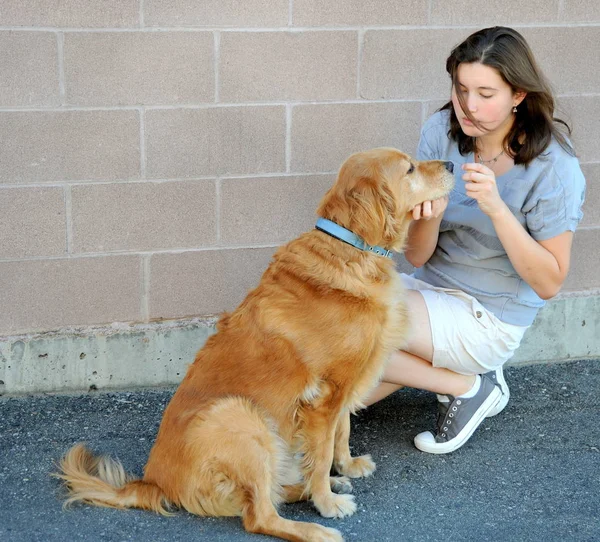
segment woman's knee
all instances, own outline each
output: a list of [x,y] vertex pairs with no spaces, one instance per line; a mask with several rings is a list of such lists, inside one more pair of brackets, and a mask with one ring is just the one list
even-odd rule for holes
[[431,362],[433,358],[433,346],[432,333],[427,306],[421,293],[416,290],[406,290],[406,301],[408,309],[410,323],[408,333],[406,346],[403,350]]

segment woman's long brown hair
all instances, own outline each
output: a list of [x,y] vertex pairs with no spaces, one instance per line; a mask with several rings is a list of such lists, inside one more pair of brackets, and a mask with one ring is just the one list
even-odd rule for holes
[[[571,128],[562,120],[554,117],[555,102],[550,85],[537,64],[531,50],[523,36],[513,29],[499,26],[483,29],[473,34],[453,49],[446,62],[446,69],[452,80],[452,84],[464,113],[477,127],[482,128],[472,116],[467,107],[465,98],[458,81],[458,68],[461,63],[480,63],[495,69],[514,92],[523,91],[527,93],[525,99],[518,105],[514,123],[503,143],[503,148],[514,159],[514,163],[526,165],[541,154],[550,144],[552,137],[568,152],[574,156],[574,150],[564,133],[571,135]],[[450,100],[440,110],[450,110],[450,124],[449,137],[456,141],[462,156],[476,151],[474,138],[463,133]]]

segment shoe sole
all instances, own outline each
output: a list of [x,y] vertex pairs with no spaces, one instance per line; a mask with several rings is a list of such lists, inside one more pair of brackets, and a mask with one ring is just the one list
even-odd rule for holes
[[421,444],[415,439],[414,444],[421,451],[433,454],[444,454],[452,452],[459,448],[467,442],[477,428],[486,417],[488,412],[492,411],[501,400],[503,396],[501,390],[496,386],[481,406],[479,413],[475,416],[473,416],[458,435],[447,443],[437,444],[431,448],[426,445]]
[[502,392],[502,396],[496,407],[489,412],[486,417],[489,418],[495,416],[504,410],[507,405],[509,401],[510,395],[510,391],[504,377],[503,371],[500,372],[500,379],[497,372],[496,376],[499,385]]

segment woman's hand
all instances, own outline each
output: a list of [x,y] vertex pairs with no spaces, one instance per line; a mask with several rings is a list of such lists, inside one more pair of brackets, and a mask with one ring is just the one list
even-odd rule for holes
[[414,207],[412,211],[414,220],[421,220],[419,219],[428,220],[441,216],[444,212],[448,204],[448,196],[443,196],[445,197],[430,201],[426,201]]
[[489,168],[483,164],[477,163],[467,163],[462,165],[462,168],[465,172],[462,177],[465,182],[466,195],[476,200],[481,211],[493,219],[503,215],[508,209],[506,205],[499,195],[494,172]]

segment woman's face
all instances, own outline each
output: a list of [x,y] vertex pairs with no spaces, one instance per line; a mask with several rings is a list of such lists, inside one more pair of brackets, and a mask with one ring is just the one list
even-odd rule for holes
[[464,133],[469,136],[476,137],[489,134],[498,130],[507,131],[512,124],[514,117],[512,110],[514,106],[519,104],[526,95],[522,93],[513,93],[512,88],[506,83],[495,69],[480,63],[461,63],[458,67],[458,83],[465,99],[465,104],[472,116],[485,130],[480,129],[468,119],[459,102],[455,86],[452,90],[452,102],[456,116]]

